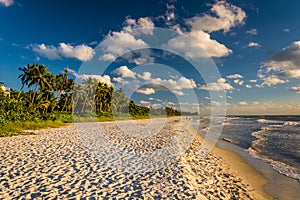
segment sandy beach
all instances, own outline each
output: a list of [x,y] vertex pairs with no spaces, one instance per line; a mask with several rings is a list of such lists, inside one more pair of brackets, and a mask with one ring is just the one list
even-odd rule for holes
[[[273,199],[263,191],[263,187],[268,181],[241,159],[237,154],[215,147],[211,153],[204,157],[199,154],[203,138],[193,130],[192,126],[186,123],[183,135],[189,133],[191,137],[186,136],[185,138],[192,139],[188,149],[171,162],[149,170],[134,170],[132,173],[117,167],[127,159],[124,153],[107,152],[106,146],[99,147],[100,143],[94,142],[100,139],[96,134],[91,134],[95,127],[102,126],[101,131],[112,144],[121,146],[130,151],[138,152],[142,154],[164,148],[178,133],[179,119],[168,119],[164,127],[156,134],[146,138],[140,137],[131,137],[123,134],[113,122],[81,124],[77,127],[73,125],[59,128],[34,131],[35,135],[28,135],[0,138],[0,199],[77,199],[87,197],[102,199],[188,199]],[[85,128],[89,134],[82,138],[83,133],[78,128]],[[147,120],[139,120],[140,125],[147,124]],[[94,152],[94,147],[103,151]],[[87,142],[94,143],[87,146]],[[100,157],[104,155],[108,157]]]

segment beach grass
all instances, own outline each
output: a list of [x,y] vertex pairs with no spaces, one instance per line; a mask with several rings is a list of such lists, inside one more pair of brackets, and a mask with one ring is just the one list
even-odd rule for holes
[[33,134],[33,133],[29,131],[24,131],[27,130],[35,130],[49,128],[57,128],[59,127],[68,125],[68,124],[59,120],[54,121],[50,120],[41,120],[37,121],[33,121],[13,122],[9,122],[5,124],[0,126],[0,137],[11,136],[22,135],[26,135]]

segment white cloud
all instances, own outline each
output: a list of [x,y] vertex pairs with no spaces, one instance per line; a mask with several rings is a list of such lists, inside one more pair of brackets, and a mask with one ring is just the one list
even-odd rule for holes
[[284,29],[283,30],[283,31],[289,33],[290,31],[290,29],[286,28]]
[[131,33],[135,31],[135,29],[139,29],[138,31],[143,33],[145,34],[152,35],[153,33],[154,24],[151,18],[147,17],[142,17],[137,20],[136,19],[128,18],[125,20],[123,30],[127,31]]
[[300,69],[296,69],[294,70],[285,70],[281,72],[278,73],[278,76],[286,78],[289,78],[300,79]]
[[237,80],[234,80],[234,83],[238,85],[243,85],[244,81],[239,79],[235,79]]
[[247,105],[249,104],[245,101],[242,101],[238,103],[241,105]]
[[253,87],[252,86],[248,84],[247,83],[245,87],[249,89]]
[[90,47],[86,45],[83,45],[73,46],[69,44],[64,43],[60,43],[60,46],[58,47],[58,51],[60,54],[61,55],[67,58],[75,58],[81,61],[87,61],[92,59],[95,54],[94,50]]
[[80,82],[89,78],[95,79],[99,81],[100,82],[105,83],[111,86],[113,86],[113,84],[112,84],[110,76],[106,75],[102,76],[101,75],[85,74],[77,74],[77,72],[71,69],[69,69],[69,72],[75,76],[78,82]]
[[249,82],[254,83],[258,82],[256,81],[258,80],[249,80]]
[[107,54],[102,55],[101,59],[104,61],[111,61],[115,60],[115,56],[114,55],[110,53],[105,53]]
[[196,87],[196,84],[194,80],[192,79],[188,79],[184,77],[180,77],[180,78],[176,80],[170,79],[153,78],[147,82],[152,83],[154,83],[154,85],[153,87],[157,86],[157,89],[162,89],[161,85],[162,86],[169,89],[170,90],[175,93],[181,94],[177,92],[180,91],[184,89],[191,89]]
[[128,68],[127,66],[122,66],[118,68],[113,71],[113,73],[118,75],[122,77],[123,78],[131,78],[135,79],[136,75],[136,73],[129,69]]
[[164,102],[164,104],[170,106],[174,106],[175,104],[175,103],[168,101],[170,102]]
[[263,85],[273,86],[271,85],[281,84],[289,82],[290,81],[285,79],[300,79],[300,41],[295,41],[289,46],[285,48],[284,48],[278,52],[266,61],[264,62],[262,67],[261,68],[258,72],[258,76],[263,82],[264,80]]
[[253,29],[246,31],[246,33],[254,35],[257,35],[257,29]]
[[232,99],[232,96],[227,96],[228,99]]
[[260,47],[261,45],[259,43],[255,42],[249,42],[248,45],[248,47]]
[[212,6],[211,11],[215,15],[205,14],[201,16],[197,16],[186,20],[187,24],[191,25],[192,29],[195,30],[199,30],[206,31],[210,33],[211,32],[222,30],[227,33],[232,27],[243,24],[246,17],[246,15],[244,11],[240,8],[231,4],[227,3],[224,1],[218,1]]
[[0,0],[0,4],[5,7],[8,7],[14,4],[14,0]]
[[121,77],[113,77],[112,81],[113,79],[113,81],[121,83],[123,80]]
[[183,96],[185,94],[181,91],[171,91],[174,93],[179,96]]
[[300,69],[300,41],[295,41],[289,46],[285,48],[278,52],[263,64],[268,67],[269,67],[270,70],[287,70]]
[[265,85],[270,86],[280,84],[288,83],[290,81],[286,80],[283,80],[279,78],[279,77],[275,75],[273,75],[263,78],[263,81],[262,86]]
[[107,35],[104,40],[100,43],[101,49],[102,49],[104,53],[100,58],[101,60],[108,61],[112,61],[116,59],[117,57],[122,55],[133,50],[143,48],[147,48],[148,46],[143,40],[139,39],[136,39],[131,33],[122,30],[122,31],[118,32],[114,31]]
[[234,74],[226,76],[226,78],[233,79],[241,79],[244,77],[242,75],[238,74]]
[[[232,50],[227,48],[224,44],[222,44],[215,40],[211,39],[210,35],[201,30],[192,30],[189,34],[190,37],[194,39],[197,43],[198,44],[194,44],[198,46],[198,45],[203,49],[210,55],[208,56],[217,57],[222,57],[227,56],[232,53]],[[194,46],[190,44],[189,44],[189,46]]]
[[216,40],[212,39],[210,33],[213,32],[222,30],[225,32],[227,32],[232,28],[238,25],[243,24],[246,16],[245,12],[242,9],[235,6],[224,1],[217,1],[212,7],[210,13],[206,13],[200,16],[196,16],[185,20],[185,23],[190,26],[190,30],[188,31],[176,24],[172,28],[191,37],[195,41],[191,41],[183,37],[175,38],[169,41],[168,46],[172,49],[180,50],[185,53],[186,56],[191,58],[208,57],[206,56],[217,57],[222,57],[230,55],[232,52],[232,50]]
[[57,59],[61,59],[60,54],[59,56],[58,50],[55,46],[51,45],[47,46],[44,44],[39,44],[41,45],[34,44],[36,45],[32,45],[32,50],[40,55],[48,58],[49,59],[53,60]]
[[153,101],[162,102],[162,100],[156,98],[150,97],[149,100]]
[[289,90],[296,92],[296,93],[300,93],[300,84],[299,86],[295,86],[291,87],[291,89]]
[[141,99],[140,104],[147,105],[151,104],[151,102],[146,101],[142,100]]
[[138,77],[144,79],[142,80],[147,80],[145,81],[150,80],[151,80],[151,75],[153,75],[149,72],[143,72],[142,76],[141,74],[138,74]]
[[152,88],[139,88],[141,89],[137,89],[136,92],[142,94],[148,95],[153,94],[155,94],[155,90]]
[[42,56],[46,57],[51,60],[60,59],[63,57],[68,58],[75,58],[81,61],[87,61],[92,59],[95,54],[94,50],[90,47],[86,45],[82,44],[82,45],[73,46],[69,44],[64,43],[60,43],[58,47],[52,46],[54,45],[37,44],[31,45],[33,51],[37,53]]
[[291,115],[291,114],[295,115],[299,115],[300,113],[300,104],[278,104],[270,102],[265,103],[257,102],[248,103],[248,105],[232,104],[232,106],[228,107],[227,112],[230,115],[234,114],[255,115],[279,115],[277,114],[284,115]]
[[211,56],[212,57],[222,57],[227,56],[232,53],[232,50],[228,49],[225,45],[220,43],[217,41],[210,38],[210,34],[205,32],[201,30],[191,30],[190,32],[184,33],[186,34],[192,38],[193,40],[189,38],[184,37],[180,37],[174,38],[168,41],[167,45],[163,46],[164,48],[177,51],[180,51],[184,53],[186,57],[191,58],[199,58]]
[[[276,53],[275,55],[270,58],[265,62],[264,61],[264,65],[260,71],[259,70],[258,76],[264,78],[271,75],[271,76],[279,78],[289,78],[300,79],[300,41],[295,41],[289,46]],[[278,81],[278,83],[284,83],[288,81],[286,81]]]
[[234,87],[232,86],[228,83],[226,81],[224,78],[219,78],[221,79],[218,79],[216,83],[209,83],[206,85],[198,87],[203,90],[216,91],[220,91],[224,90],[229,91],[234,90]]

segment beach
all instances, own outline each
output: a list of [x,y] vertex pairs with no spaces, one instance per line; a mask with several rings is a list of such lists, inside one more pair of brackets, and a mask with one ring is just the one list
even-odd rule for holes
[[[182,121],[177,118],[171,118],[166,120],[164,127],[156,134],[146,138],[138,137],[130,137],[122,132],[114,122],[94,123],[82,123],[77,126],[71,125],[66,127],[34,131],[34,135],[25,135],[0,138],[0,199],[75,199],[89,197],[104,199],[114,198],[119,199],[244,199],[273,199],[263,191],[263,186],[269,182],[235,153],[215,147],[212,152],[205,156],[199,154],[203,139],[193,128],[189,123],[184,122],[184,128],[180,129]],[[159,161],[149,163],[130,165],[133,161],[127,156],[132,154],[122,152],[107,152],[107,146],[99,147],[99,136],[93,134],[93,130],[99,130],[94,127],[102,127],[101,131],[107,140],[111,142],[112,146],[120,146],[127,151],[139,152],[138,156],[159,149],[164,149],[176,136],[182,134],[174,143],[175,146],[184,141],[181,137],[185,135],[186,140],[191,142],[185,151],[169,149],[171,153],[183,152],[170,158],[175,158],[163,164]],[[138,120],[139,125],[148,124],[148,120]],[[123,127],[130,129],[131,124],[126,125],[126,121],[121,123]],[[125,166],[130,168],[119,167],[129,161]]]

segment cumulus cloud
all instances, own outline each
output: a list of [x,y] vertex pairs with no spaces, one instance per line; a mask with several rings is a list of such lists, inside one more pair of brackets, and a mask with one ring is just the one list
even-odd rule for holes
[[257,29],[252,29],[245,32],[252,35],[257,35],[258,31],[257,33]]
[[149,46],[141,39],[136,39],[135,36],[128,32],[122,30],[122,31],[118,32],[114,31],[107,35],[104,40],[100,43],[100,45],[104,53],[100,58],[101,60],[106,61],[112,61],[116,59],[117,57],[122,55],[133,50],[142,48],[146,48]]
[[226,78],[233,79],[241,79],[244,77],[242,75],[238,74],[234,74],[226,76]]
[[113,86],[113,84],[112,84],[110,76],[106,75],[101,76],[101,75],[85,74],[77,74],[77,72],[71,69],[69,69],[69,72],[75,76],[78,82],[80,82],[84,80],[86,80],[90,78],[98,80],[100,82],[108,84],[109,86]]
[[135,29],[139,29],[138,31],[142,32],[143,33],[148,35],[152,35],[153,33],[154,24],[151,18],[147,17],[142,17],[138,19],[127,18],[126,21],[125,19],[123,30],[128,31],[126,32],[131,32],[131,33],[135,31]]
[[173,91],[173,93],[179,96],[183,96],[185,94],[181,91]]
[[263,63],[263,65],[259,71],[258,73],[258,77],[264,81],[263,85],[267,85],[269,86],[273,85],[286,83],[290,81],[285,79],[300,79],[300,41],[295,41],[289,46],[285,48],[284,48],[275,54],[273,56]]
[[298,86],[294,86],[289,89],[292,91],[298,93],[300,93],[300,85]]
[[190,32],[184,33],[190,36],[193,40],[190,39],[185,37],[180,37],[174,38],[168,41],[167,45],[163,46],[164,48],[177,51],[180,51],[184,53],[186,57],[193,58],[206,57],[210,56],[215,57],[222,57],[227,56],[232,53],[232,50],[227,48],[224,44],[222,44],[215,40],[211,39],[210,34],[205,32],[201,30],[191,30]]
[[136,86],[141,85],[143,86],[141,88],[137,88],[136,92],[139,93],[149,95],[149,94],[153,94],[158,90],[167,90],[171,91],[175,94],[180,96],[184,95],[183,91],[181,90],[186,89],[192,89],[197,87],[197,86],[196,82],[192,79],[191,79],[184,77],[172,77],[175,79],[165,79],[153,77],[151,73],[146,71],[142,73],[137,73],[131,70],[126,66],[121,66],[113,71],[112,73],[117,76],[112,79],[113,81],[117,82],[121,82],[126,85],[132,85],[132,81],[127,81],[128,78],[135,79],[136,83]]
[[263,81],[262,86],[266,85],[268,86],[272,86],[274,85],[287,83],[290,81],[281,79],[276,75],[272,75],[264,78],[263,77]]
[[239,79],[235,79],[234,82],[235,84],[239,85],[243,85],[244,81]]
[[245,87],[249,89],[253,87],[252,86],[248,84],[247,83]]
[[289,46],[285,48],[278,52],[273,56],[265,62],[264,61],[264,66],[268,67],[268,70],[280,71],[283,70],[285,71],[290,70],[295,70],[300,69],[300,41],[295,41]]
[[155,94],[155,90],[152,88],[139,88],[141,89],[137,89],[136,92],[142,94],[148,95],[153,94]]
[[116,82],[120,83],[124,80],[120,77],[113,77],[113,79],[112,80]]
[[278,76],[285,78],[289,78],[300,79],[300,69],[297,69],[293,70],[285,70],[278,73]]
[[60,43],[58,50],[59,54],[67,58],[75,58],[81,61],[87,61],[92,59],[95,54],[94,50],[90,47],[86,45],[81,45],[73,46],[69,44],[64,43]]
[[284,115],[299,115],[300,108],[300,104],[286,104],[288,103],[283,104],[279,104],[271,102],[261,103],[263,102],[250,102],[246,105],[234,104],[228,107],[227,112],[230,115],[237,114],[254,115],[279,115],[277,114]]
[[3,7],[8,7],[14,4],[14,0],[0,0],[0,5],[5,6]]
[[242,101],[238,103],[241,105],[247,105],[249,104],[245,101]]
[[151,78],[152,74],[149,72],[143,72],[143,74],[138,74],[138,77],[144,79],[142,80],[147,80],[145,81],[150,80],[151,80],[152,76]]
[[[143,33],[147,35],[152,35],[153,33],[154,24],[151,18],[147,17],[143,17],[138,19],[127,18],[123,24],[123,27],[121,31],[114,31],[109,33],[100,44],[102,51],[103,49],[103,55],[99,58],[104,61],[113,61],[119,56],[136,49],[147,48],[148,44],[141,39],[137,39],[135,35],[139,33]],[[145,58],[140,58],[133,61],[137,64],[142,64],[150,60]],[[140,60],[145,59],[147,60]]]
[[142,100],[141,99],[140,104],[146,105],[150,105],[152,103],[147,101]]
[[175,93],[178,93],[179,95],[178,91],[180,91],[184,89],[192,89],[196,87],[196,84],[194,80],[193,79],[189,79],[184,77],[180,77],[180,78],[173,80],[175,79],[169,79],[153,78],[145,83],[148,83],[153,88],[157,90],[170,90]]
[[260,47],[261,45],[259,43],[255,42],[249,42],[248,45],[248,47]]
[[162,100],[161,99],[157,99],[157,98],[150,97],[149,100],[153,101],[162,102]]
[[211,32],[222,30],[227,33],[232,27],[243,24],[246,17],[246,13],[240,8],[231,4],[227,3],[224,1],[217,1],[212,7],[210,11],[216,15],[205,14],[201,16],[197,16],[186,20],[187,24],[191,26],[193,30],[200,30],[205,31],[210,33]]
[[[216,40],[212,39],[210,34],[211,32],[223,30],[224,32],[228,32],[232,28],[244,23],[246,16],[245,12],[240,8],[224,1],[217,1],[211,8],[210,12],[202,15],[189,18],[184,20],[185,25],[191,26],[187,30],[186,26],[183,26],[176,22],[175,6],[172,4],[167,4],[167,11],[165,15],[154,18],[144,17],[137,19],[127,18],[123,24],[121,31],[111,31],[100,44],[103,54],[100,59],[104,61],[113,61],[119,56],[134,49],[147,48],[148,44],[138,37],[141,33],[149,35],[153,34],[154,20],[160,20],[162,19],[167,27],[174,29],[191,37],[194,41],[188,41],[182,37],[172,39],[165,45],[172,49],[180,50],[183,52],[189,57],[194,58],[211,56],[212,57],[222,57],[227,56],[232,53],[232,50]],[[132,62],[138,64],[138,65],[153,61],[152,59],[141,57],[141,59],[133,59]],[[140,29],[137,32],[136,29]]]
[[73,46],[69,44],[64,43],[60,43],[58,47],[53,46],[55,45],[35,44],[31,45],[33,51],[37,53],[42,56],[46,57],[51,60],[60,59],[64,57],[67,58],[75,58],[81,61],[87,61],[92,59],[95,54],[94,50],[90,47],[86,45],[82,44],[82,45]]
[[59,59],[61,59],[61,55],[60,57],[58,50],[55,46],[51,45],[40,44],[41,45],[34,44],[36,45],[32,45],[32,50],[42,56],[52,60]]
[[[185,38],[176,38],[173,40],[169,41],[168,45],[172,48],[183,51],[190,58],[211,56],[212,57],[222,57],[230,55],[233,51],[227,47],[216,40],[212,39],[210,33],[213,32],[222,30],[225,32],[227,32],[232,28],[238,25],[243,24],[246,17],[245,12],[240,8],[228,3],[224,1],[217,1],[211,8],[210,13],[206,13],[202,15],[193,17],[191,18],[185,19],[185,23],[190,26],[190,30],[186,31],[178,25],[174,28],[178,31],[188,35],[190,37],[196,42],[190,41]],[[202,51],[205,50],[205,52]]]
[[216,83],[209,83],[206,85],[200,86],[199,88],[203,90],[216,91],[221,91],[223,90],[230,91],[234,90],[234,87],[225,81],[227,80],[223,78],[219,78],[221,79],[218,79]]
[[133,80],[136,76],[136,73],[129,69],[128,68],[127,66],[122,66],[118,68],[113,71],[113,73],[122,77],[123,78],[133,78]]

